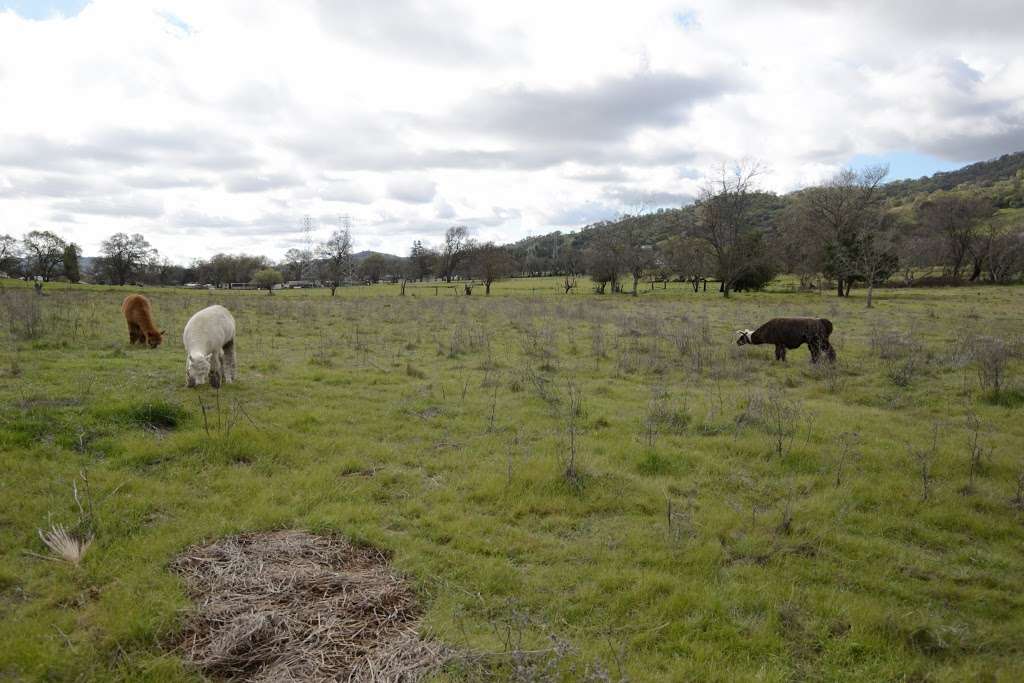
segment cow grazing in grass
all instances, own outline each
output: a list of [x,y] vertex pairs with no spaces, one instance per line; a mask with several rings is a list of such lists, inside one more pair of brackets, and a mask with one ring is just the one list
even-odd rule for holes
[[132,294],[125,298],[122,305],[122,312],[128,325],[131,344],[147,344],[151,348],[157,348],[161,343],[165,331],[158,331],[153,319],[151,305],[147,298],[139,294]]
[[775,318],[767,322],[755,330],[738,330],[737,344],[741,346],[748,344],[771,344],[775,346],[775,360],[785,361],[787,349],[795,349],[806,343],[811,353],[812,362],[817,363],[822,352],[830,362],[836,361],[836,354],[828,339],[834,327],[829,320],[821,318]]
[[187,356],[186,361],[186,371],[187,387],[193,387],[209,382],[212,387],[219,388],[223,381],[232,382],[236,379],[235,334],[235,320],[227,309],[219,305],[213,305],[199,311],[190,318],[184,329],[183,340]]

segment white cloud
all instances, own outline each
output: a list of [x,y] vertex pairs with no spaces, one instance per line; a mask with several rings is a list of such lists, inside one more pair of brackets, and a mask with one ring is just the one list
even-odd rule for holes
[[768,162],[764,186],[782,192],[819,179],[859,154],[881,159],[896,152],[926,154],[950,162],[971,161],[1024,148],[1024,56],[1018,45],[1024,22],[1017,0],[933,2],[924,13],[916,3],[786,0],[776,3],[654,0],[629,4],[566,2],[475,3],[470,0],[375,3],[167,0],[92,0],[78,15],[31,20],[0,10],[0,230],[53,228],[80,242],[90,255],[113,230],[142,231],[164,253],[180,262],[220,250],[259,251],[276,258],[298,238],[303,216],[351,215],[356,244],[405,254],[412,239],[436,240],[453,221],[465,222],[490,239],[509,241],[551,229],[567,229],[641,207],[676,204],[695,194],[702,171],[724,160],[751,156]]
[[401,176],[390,180],[387,187],[388,197],[403,202],[417,204],[429,203],[433,200],[436,193],[437,183],[427,178],[410,176]]

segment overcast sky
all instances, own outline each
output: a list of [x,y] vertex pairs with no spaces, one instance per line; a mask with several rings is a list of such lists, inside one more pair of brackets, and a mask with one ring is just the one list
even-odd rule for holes
[[757,158],[768,166],[762,186],[781,193],[816,181],[843,166],[889,162],[895,177],[913,177],[1024,149],[1024,17],[1020,0],[697,2],[502,2],[430,0],[324,1],[0,0],[0,234],[50,228],[97,254],[100,241],[113,232],[142,232],[163,254],[180,263],[220,251],[262,253],[274,258],[301,242],[303,215],[312,215],[320,239],[349,214],[357,247],[406,254],[414,238],[434,243],[450,224],[468,224],[479,238],[504,242],[633,212],[689,202],[705,172],[727,159]]

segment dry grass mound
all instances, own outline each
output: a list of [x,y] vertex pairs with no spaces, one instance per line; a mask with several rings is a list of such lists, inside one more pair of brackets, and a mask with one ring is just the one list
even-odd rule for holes
[[386,558],[374,549],[357,547],[339,538],[316,536],[299,530],[232,536],[207,545],[191,547],[174,562],[173,569],[183,575],[196,606],[177,647],[208,676],[230,680],[275,681],[416,681],[443,664],[445,653],[441,646],[421,639],[417,632],[420,612],[410,586],[390,571]]

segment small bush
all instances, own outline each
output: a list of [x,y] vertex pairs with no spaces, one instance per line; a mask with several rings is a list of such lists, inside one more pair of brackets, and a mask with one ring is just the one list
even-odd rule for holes
[[675,463],[654,451],[648,451],[644,457],[637,465],[637,470],[640,474],[648,476],[666,475],[674,473],[676,469]]
[[166,401],[159,400],[137,405],[131,405],[114,409],[108,412],[108,416],[116,420],[146,428],[167,430],[177,428],[187,417],[187,412],[179,405]]
[[983,390],[996,394],[1006,387],[1008,365],[1010,358],[1010,349],[1004,340],[994,337],[980,337],[975,344],[974,356],[977,367],[979,381]]
[[982,400],[991,405],[1007,408],[1015,408],[1024,405],[1024,390],[1018,389],[1005,389],[1000,391],[991,391],[987,392],[982,396]]

